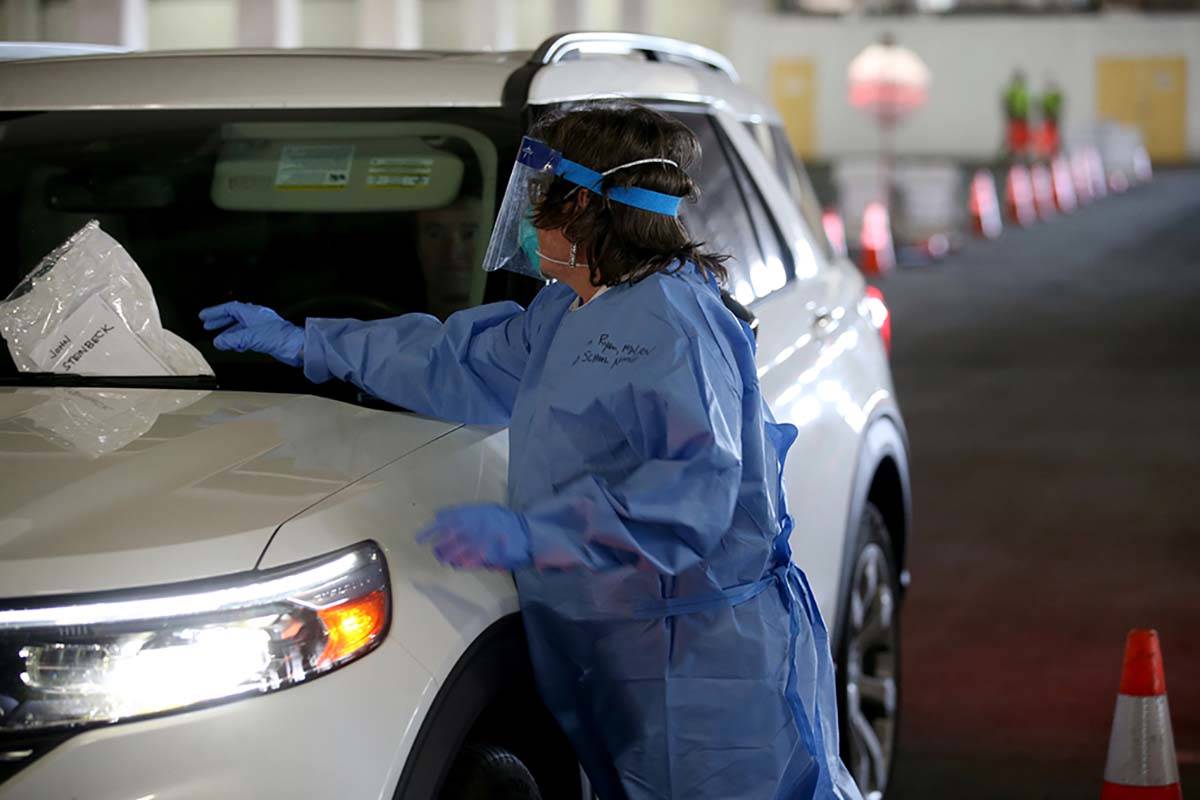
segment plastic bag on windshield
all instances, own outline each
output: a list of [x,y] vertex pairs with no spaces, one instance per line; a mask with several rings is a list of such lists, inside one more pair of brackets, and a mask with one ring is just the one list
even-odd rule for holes
[[92,220],[41,262],[0,305],[0,332],[18,369],[23,372],[46,372],[112,376],[175,376],[213,375],[213,369],[195,347],[162,326],[151,284],[124,248]]

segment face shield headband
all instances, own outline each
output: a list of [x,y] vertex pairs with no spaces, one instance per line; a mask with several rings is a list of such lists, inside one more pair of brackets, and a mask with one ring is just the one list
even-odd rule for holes
[[597,171],[563,157],[560,152],[533,138],[524,136],[483,262],[484,270],[505,269],[541,278],[540,259],[536,251],[536,231],[532,224],[533,209],[547,196],[552,181],[557,177],[616,202],[648,212],[673,217],[677,215],[683,198],[639,187],[619,187],[603,188],[604,178],[620,170],[646,164],[665,164],[679,169],[677,162],[664,158],[642,159],[619,165],[603,172]]
[[622,164],[603,172],[598,172],[564,158],[560,160],[556,175],[576,185],[620,203],[649,212],[672,217],[677,216],[680,204],[683,198],[637,187],[611,187],[606,191],[602,190],[602,184],[605,177],[617,171],[639,165],[657,163],[667,164],[678,168],[678,163],[664,158],[643,159]]

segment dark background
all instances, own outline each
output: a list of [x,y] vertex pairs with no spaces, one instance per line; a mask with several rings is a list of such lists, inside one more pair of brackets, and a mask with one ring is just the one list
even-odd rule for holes
[[1126,632],[1132,627],[1155,627],[1160,633],[1184,792],[1200,788],[1200,491],[1200,171],[1159,172],[1152,183],[1029,230],[1008,230],[995,242],[974,242],[939,265],[903,269],[879,282],[894,314],[894,378],[912,442],[914,517],[910,564],[913,580],[904,608],[901,743],[891,800],[923,798],[1099,798]]

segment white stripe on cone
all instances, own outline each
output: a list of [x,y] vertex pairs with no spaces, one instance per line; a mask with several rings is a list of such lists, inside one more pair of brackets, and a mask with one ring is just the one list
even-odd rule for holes
[[1106,782],[1131,786],[1163,786],[1179,783],[1179,777],[1169,713],[1167,695],[1141,696],[1118,695],[1104,776]]

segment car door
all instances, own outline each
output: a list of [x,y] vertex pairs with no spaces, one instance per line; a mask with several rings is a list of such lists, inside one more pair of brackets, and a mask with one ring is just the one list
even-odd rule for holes
[[[831,618],[836,607],[837,586],[845,532],[845,503],[826,497],[832,484],[845,483],[853,463],[842,463],[843,446],[832,446],[827,439],[845,433],[827,419],[835,412],[817,396],[830,359],[829,340],[840,325],[831,302],[837,294],[822,253],[815,247],[801,217],[777,179],[758,174],[771,171],[754,142],[733,118],[691,106],[662,106],[662,110],[686,123],[698,136],[704,156],[693,174],[702,191],[697,203],[684,205],[683,217],[693,237],[704,242],[707,249],[729,254],[729,291],[759,317],[757,364],[762,388],[779,421],[795,423],[801,433],[784,466],[790,509],[798,524],[792,542],[795,559],[808,574],[823,612]],[[834,464],[826,459],[837,452]]]

